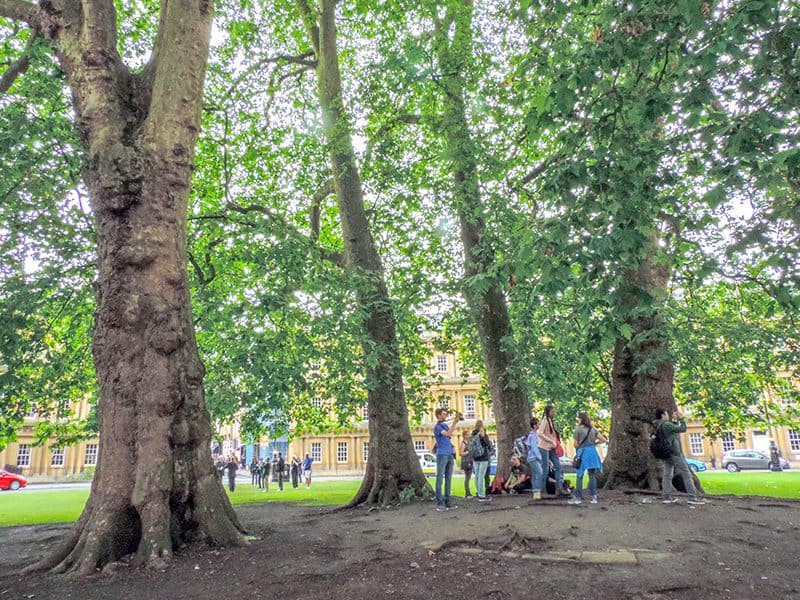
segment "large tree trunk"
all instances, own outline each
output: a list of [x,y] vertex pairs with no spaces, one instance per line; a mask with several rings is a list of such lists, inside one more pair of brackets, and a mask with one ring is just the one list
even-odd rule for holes
[[350,127],[342,96],[336,39],[335,0],[320,0],[318,16],[303,0],[298,1],[317,56],[318,89],[325,134],[329,148],[335,193],[339,207],[347,267],[357,274],[358,286],[356,291],[359,307],[365,316],[363,323],[365,337],[364,350],[366,354],[370,448],[365,476],[359,490],[350,504],[371,503],[389,504],[398,501],[403,490],[410,490],[414,496],[426,497],[430,495],[430,488],[423,474],[412,442],[404,393],[394,311],[385,283],[382,264],[370,231],[364,204],[359,172],[351,140]]
[[529,431],[530,408],[525,390],[514,369],[513,333],[501,282],[496,274],[494,253],[483,216],[484,210],[479,187],[475,142],[472,137],[466,115],[464,69],[473,52],[472,31],[472,0],[463,0],[453,14],[455,28],[452,43],[448,40],[446,27],[441,27],[437,34],[437,52],[444,98],[442,124],[448,159],[454,179],[453,203],[459,217],[461,238],[464,250],[464,268],[465,280],[463,291],[478,331],[497,428],[498,458],[498,472],[505,476],[509,468],[513,440]]
[[185,245],[186,215],[195,143],[199,129],[204,75],[208,51],[212,6],[203,0],[163,3],[157,43],[150,63],[139,76],[131,74],[116,51],[116,17],[112,1],[86,0],[82,8],[74,2],[48,4],[35,14],[34,25],[52,43],[72,91],[74,108],[86,154],[84,173],[97,226],[98,271],[96,321],[92,346],[99,385],[100,454],[89,500],[69,539],[58,551],[35,567],[88,574],[131,553],[143,564],[159,567],[180,546],[198,540],[221,546],[242,543],[241,528],[215,472],[210,457],[211,426],[204,402],[203,369],[197,350],[190,305]]
[[[630,272],[621,292],[625,311],[629,315],[635,310],[636,316],[625,319],[632,332],[631,341],[621,338],[616,341],[612,374],[612,421],[608,455],[604,462],[604,485],[605,489],[626,488],[660,490],[660,472],[658,462],[650,453],[649,442],[656,408],[663,408],[671,412],[677,409],[674,397],[674,369],[665,334],[660,309],[666,297],[669,274],[669,270],[655,259],[659,250],[656,235],[649,242],[647,255],[643,258],[637,269]],[[673,482],[677,490],[684,491],[681,480],[677,477]],[[698,478],[693,475],[695,486],[702,491]],[[650,301],[643,307],[642,298],[646,298]]]

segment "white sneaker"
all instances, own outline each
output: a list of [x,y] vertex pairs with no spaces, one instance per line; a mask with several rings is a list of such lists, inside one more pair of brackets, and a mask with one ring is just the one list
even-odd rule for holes
[[597,504],[598,502],[597,496],[592,496],[590,502],[592,504]]
[[578,505],[582,504],[582,500],[577,498],[570,498],[572,499],[568,500],[567,504],[572,505]]
[[700,499],[693,498],[695,499],[691,499],[687,500],[687,504],[690,505],[704,505],[708,503],[704,500]]
[[662,499],[661,503],[662,502],[664,504],[673,504],[678,502],[678,499],[676,498],[669,498],[667,499]]

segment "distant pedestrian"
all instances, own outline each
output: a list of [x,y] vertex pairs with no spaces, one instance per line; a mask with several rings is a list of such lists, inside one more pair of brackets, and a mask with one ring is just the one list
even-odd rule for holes
[[573,444],[576,449],[576,457],[580,457],[580,464],[576,471],[576,487],[573,498],[569,500],[569,504],[582,504],[582,490],[584,474],[588,474],[588,488],[590,496],[590,503],[596,504],[598,500],[597,495],[597,478],[602,471],[602,462],[596,448],[597,444],[603,443],[607,440],[592,424],[587,412],[580,412],[578,416],[578,424],[574,436]]
[[249,466],[249,470],[251,474],[251,485],[257,485],[258,479],[259,463],[254,455]]
[[286,465],[285,464],[285,460],[281,452],[279,452],[275,460],[273,465],[273,469],[277,469],[277,478],[279,489],[279,491],[283,491],[283,483],[285,472]]
[[[477,500],[481,502],[491,501],[491,497],[487,493],[487,475],[489,464],[493,450],[492,442],[487,435],[482,420],[477,420],[474,428],[471,433],[470,444],[477,447],[477,442],[480,442],[481,451],[474,450],[472,454]],[[477,437],[476,444],[471,442]]]
[[706,502],[698,498],[689,468],[683,455],[678,438],[678,434],[686,431],[686,424],[682,414],[678,410],[674,413],[671,420],[667,409],[659,408],[655,414],[656,418],[653,422],[653,428],[657,435],[661,434],[666,436],[670,449],[670,456],[665,459],[659,459],[663,470],[662,477],[662,502],[668,504],[678,502],[672,497],[673,489],[672,480],[676,472],[681,478],[684,488],[690,497],[687,503],[695,505],[707,504]]
[[306,454],[302,464],[303,470],[303,478],[308,489],[310,489],[311,482],[312,468],[313,461],[308,453]]
[[226,466],[228,477],[228,484],[230,492],[234,492],[235,488],[235,481],[236,475],[238,468],[238,463],[235,456],[231,455],[228,462]]
[[474,461],[468,449],[468,444],[470,437],[469,432],[465,430],[462,434],[462,439],[460,445],[461,467],[465,475],[465,498],[473,497],[470,490],[470,481],[473,471],[474,465]]
[[[445,422],[448,412],[441,407],[436,409],[435,414],[437,422],[434,428],[434,435],[436,442],[436,460],[437,464],[436,473],[435,501],[437,511],[443,511],[457,508],[451,501],[451,485],[454,466],[454,450],[452,442],[452,437],[455,432],[459,419],[457,415],[453,418],[451,427]],[[441,490],[444,483],[444,494]]]
[[262,459],[261,465],[261,469],[262,487],[266,493],[268,489],[270,477],[270,471],[271,465],[269,457],[265,457],[267,458]]
[[290,473],[292,485],[293,488],[297,488],[299,483],[301,464],[299,460],[296,455],[293,455],[291,460],[290,469]]

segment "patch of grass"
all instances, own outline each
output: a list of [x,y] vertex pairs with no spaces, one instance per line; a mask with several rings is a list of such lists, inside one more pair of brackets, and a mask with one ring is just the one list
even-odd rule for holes
[[[89,495],[89,489],[80,490],[0,492],[0,527],[22,525],[73,522],[78,518]],[[339,480],[313,483],[310,490],[303,485],[295,489],[288,484],[281,493],[273,482],[267,493],[249,484],[238,484],[235,493],[227,493],[234,505],[257,503],[286,502],[312,506],[345,504],[354,496],[360,484],[360,480]],[[773,473],[764,471],[732,473],[713,471],[698,474],[706,493],[718,495],[732,494],[765,496],[781,498],[800,498],[800,471]],[[452,484],[452,495],[461,498],[464,494],[463,476],[454,476]],[[432,488],[435,482],[433,478],[428,478]],[[575,475],[567,475],[574,481]],[[474,481],[471,486],[474,494]]]
[[765,471],[758,471],[731,473],[719,471],[705,471],[697,474],[706,493],[717,495],[725,495],[729,494],[746,496],[747,495],[800,499],[800,471],[773,472]]

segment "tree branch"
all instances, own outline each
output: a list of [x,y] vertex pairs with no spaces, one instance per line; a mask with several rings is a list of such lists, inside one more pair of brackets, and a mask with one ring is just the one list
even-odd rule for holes
[[30,51],[37,36],[35,33],[31,33],[24,50],[21,56],[9,66],[0,78],[0,94],[5,94],[13,84],[15,80],[26,72],[30,64]]
[[243,80],[266,65],[271,64],[281,65],[284,64],[294,64],[299,65],[306,69],[312,70],[316,69],[317,64],[316,60],[312,60],[314,53],[312,50],[300,55],[289,55],[283,54],[271,57],[264,57],[246,69],[236,77],[227,90],[226,95],[230,95],[236,90]]
[[40,8],[35,4],[22,0],[0,0],[0,16],[5,17],[12,20],[25,22],[35,29],[41,24],[42,13]]
[[325,198],[334,193],[333,179],[331,178],[324,182],[315,193],[312,198],[310,213],[311,239],[315,244],[318,241],[320,229],[320,223],[321,203]]
[[391,121],[382,125],[368,141],[366,147],[363,163],[366,167],[371,161],[373,149],[376,142],[389,133],[400,124],[419,124],[422,119],[422,115],[408,114],[398,115]]
[[297,0],[297,5],[304,23],[309,35],[316,56],[319,56],[320,44],[320,37],[319,26],[317,25],[316,18],[307,0]]

